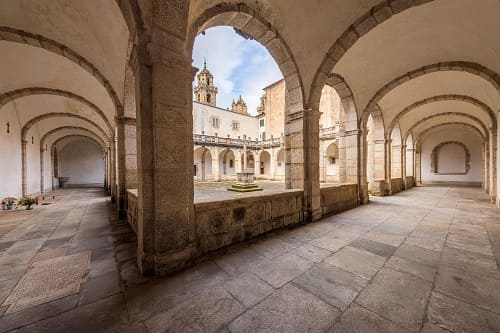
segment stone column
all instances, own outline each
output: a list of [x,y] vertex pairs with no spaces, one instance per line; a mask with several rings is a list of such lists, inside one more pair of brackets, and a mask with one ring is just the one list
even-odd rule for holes
[[[349,162],[347,162],[347,168],[348,176],[351,168],[357,170],[358,175],[357,179],[359,196],[359,204],[366,204],[369,202],[368,185],[368,178],[367,174],[368,170],[368,143],[367,138],[368,130],[358,130],[356,135],[357,143],[356,155],[357,155],[357,167],[353,168]],[[352,152],[353,148],[347,150],[347,157],[354,153]],[[349,141],[351,140],[346,140],[346,146],[349,147]],[[346,139],[350,138],[346,135]],[[348,180],[349,182],[349,175]]]
[[386,185],[385,194],[390,195],[392,195],[391,178],[392,180],[392,161],[391,157],[392,153],[392,140],[390,139],[386,139],[384,143],[384,169],[385,175],[384,177]]
[[286,188],[294,188],[303,189],[306,208],[305,217],[306,221],[313,221],[321,218],[320,195],[319,170],[319,120],[321,113],[317,110],[308,109],[287,114],[285,128],[285,149],[286,153],[285,176],[285,182]]
[[497,190],[497,160],[496,156],[497,152],[497,131],[496,127],[489,128],[490,148],[490,173],[491,177],[490,182],[490,194],[491,202],[494,203],[496,202]]
[[117,206],[119,219],[125,219],[127,216],[127,189],[132,189],[137,187],[137,152],[135,119],[133,118],[122,116],[116,117],[117,135]]
[[104,177],[104,187],[105,191],[108,191],[108,160],[107,151],[105,151],[104,154],[104,168],[105,172]]
[[29,143],[25,140],[21,140],[22,148],[22,196],[26,196],[27,194],[27,143]]
[[42,147],[40,147],[40,193],[43,194],[44,194],[44,155],[45,149]]
[[109,140],[110,150],[110,186],[111,202],[114,203],[116,202],[117,194],[117,189],[116,172],[117,168],[116,159],[116,144],[114,138],[113,138]]
[[414,175],[416,183],[417,184],[422,184],[421,175],[421,145],[419,142],[415,147],[415,155],[414,162],[415,164]]
[[243,157],[242,172],[246,172],[248,168],[248,159],[247,148],[246,139],[246,135],[244,135],[243,138]]
[[406,180],[406,145],[401,145],[400,155],[401,163],[401,167],[400,165],[401,170],[401,174],[402,182],[403,185],[405,190],[407,189]]
[[215,153],[216,156],[212,156],[212,177],[214,181],[220,181],[219,164],[220,166],[219,156],[220,152],[217,148],[215,151],[216,155]]
[[[352,166],[354,161],[356,166],[355,169],[357,175],[358,171],[358,161],[357,157],[358,151],[358,145],[351,147],[347,148],[346,145],[347,140],[345,131],[341,129],[339,132],[338,143],[338,154],[339,152],[338,161],[338,176],[339,182],[343,183],[348,182],[347,167],[348,162]],[[350,182],[358,182],[358,179],[355,177],[350,177],[352,178]]]
[[488,142],[484,142],[482,147],[483,167],[484,172],[483,173],[483,183],[482,188],[485,192],[489,194],[490,179],[489,158],[489,147],[490,143]]
[[197,70],[191,66],[191,55],[185,48],[189,5],[189,1],[153,1],[150,13],[144,14],[151,19],[146,23],[148,29],[139,32],[138,59],[135,74],[136,81],[138,176],[138,263],[141,274],[165,274],[181,268],[196,254],[195,229],[193,197],[193,148],[192,81]]

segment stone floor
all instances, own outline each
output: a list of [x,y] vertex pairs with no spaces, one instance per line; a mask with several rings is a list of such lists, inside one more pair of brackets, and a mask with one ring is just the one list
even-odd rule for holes
[[108,202],[100,190],[59,190],[54,204],[27,211],[0,213],[0,331],[37,332],[346,332],[500,332],[500,210],[494,208],[480,189],[445,187],[420,187],[389,197],[372,199],[372,203],[305,226],[274,233],[249,243],[231,247],[190,269],[167,278],[137,279],[133,263],[134,238],[126,224],[117,222]]

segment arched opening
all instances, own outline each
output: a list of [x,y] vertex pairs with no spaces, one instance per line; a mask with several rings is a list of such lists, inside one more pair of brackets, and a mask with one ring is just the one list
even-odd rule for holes
[[235,155],[232,149],[224,149],[219,155],[219,168],[220,178],[221,180],[234,179],[235,173],[236,173],[235,160]]
[[212,156],[210,152],[207,148],[203,147],[199,147],[194,150],[194,178],[198,181],[205,181],[209,180],[212,176]]
[[385,139],[383,121],[380,112],[373,112],[368,115],[366,122],[366,127],[367,133],[366,137],[367,153],[366,164],[368,187],[369,194],[383,196],[390,188],[386,181],[386,157],[387,143]]
[[323,161],[325,173],[324,177],[324,181],[328,183],[336,183],[340,181],[339,168],[339,150],[337,144],[333,143],[326,148]]
[[60,141],[55,145],[54,164],[60,184],[66,187],[104,187],[105,165],[102,148],[92,141],[87,139],[77,138],[68,138]]
[[276,153],[275,160],[276,168],[275,166],[276,171],[275,172],[276,178],[280,179],[284,179],[285,175],[285,152],[283,149],[279,149]]
[[272,166],[271,159],[271,154],[267,151],[263,150],[260,154],[259,167],[259,176],[264,178],[271,179],[272,177],[271,164]]

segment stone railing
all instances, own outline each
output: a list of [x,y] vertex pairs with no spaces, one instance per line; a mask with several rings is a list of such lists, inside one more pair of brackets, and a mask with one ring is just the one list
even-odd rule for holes
[[253,149],[258,150],[266,148],[279,147],[283,145],[284,141],[282,137],[277,138],[273,138],[266,140],[255,140],[236,138],[227,138],[215,136],[210,136],[201,134],[193,134],[193,140],[194,144],[206,146],[220,146],[229,147],[242,148],[246,145],[248,149]]
[[392,178],[391,181],[391,193],[394,194],[400,192],[405,189],[405,185],[403,181],[403,178]]
[[259,194],[247,197],[216,201],[201,201],[195,203],[196,229],[197,250],[199,255],[238,242],[244,241],[273,230],[292,225],[298,224],[303,221],[303,190],[285,190],[266,194]]
[[358,188],[357,184],[340,184],[320,188],[320,192],[321,198],[320,203],[322,211],[322,216],[330,215],[344,211],[358,206]]
[[137,233],[137,222],[138,212],[137,193],[137,189],[131,189],[127,190],[127,219],[128,221],[135,233]]

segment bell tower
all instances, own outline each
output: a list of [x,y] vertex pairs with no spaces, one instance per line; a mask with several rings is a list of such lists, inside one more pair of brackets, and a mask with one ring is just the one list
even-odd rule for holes
[[205,59],[204,67],[197,76],[197,84],[194,88],[194,100],[198,102],[211,105],[216,106],[216,96],[218,91],[214,84],[214,80],[213,76],[207,68]]

